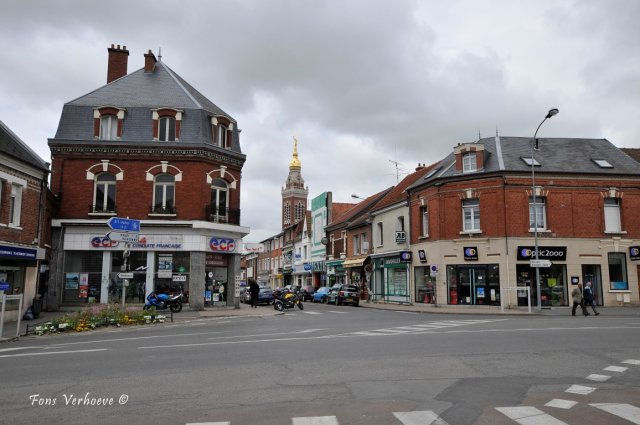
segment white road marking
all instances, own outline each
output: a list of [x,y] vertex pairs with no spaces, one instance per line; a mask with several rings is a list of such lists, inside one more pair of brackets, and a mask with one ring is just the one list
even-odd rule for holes
[[200,422],[198,423],[188,423],[185,425],[230,425],[230,422]]
[[592,392],[596,390],[596,388],[586,386],[578,385],[572,385],[571,387],[566,390],[565,391],[565,392],[570,393],[584,395],[590,394]]
[[43,355],[64,354],[68,354],[83,353],[103,351],[107,351],[109,349],[92,349],[88,350],[84,350],[62,351],[52,351],[32,353],[20,353],[14,354],[0,355],[0,358],[16,357],[35,356]]
[[555,418],[532,406],[520,406],[518,407],[500,407],[495,409],[511,419],[522,425],[567,425],[566,423]]
[[558,399],[554,399],[545,404],[545,406],[558,408],[565,409],[569,409],[578,404],[578,402],[569,400]]
[[640,365],[640,360],[636,360],[631,359],[623,361],[620,363],[636,365]]
[[394,412],[393,414],[402,424],[407,425],[449,425],[445,421],[438,417],[434,412],[430,411],[415,411],[411,412]]
[[312,311],[304,311],[304,314],[315,315],[319,315],[323,314],[323,313]]
[[4,352],[20,350],[31,349],[38,349],[45,348],[42,346],[26,346],[24,347],[18,347],[10,348],[0,349],[0,352]]
[[587,375],[586,379],[598,382],[602,382],[606,381],[611,378],[611,376],[605,375],[596,374],[592,374],[588,376]]
[[320,417],[306,417],[292,418],[293,425],[339,425],[336,416],[322,416]]
[[328,312],[340,314],[346,314],[349,312],[344,311],[328,310]]
[[609,366],[605,368],[602,370],[613,372],[624,372],[628,370],[628,368],[627,367],[613,366]]
[[616,403],[595,403],[590,405],[604,411],[624,419],[630,422],[635,424],[640,425],[640,408],[634,406],[629,404],[623,403],[620,404]]

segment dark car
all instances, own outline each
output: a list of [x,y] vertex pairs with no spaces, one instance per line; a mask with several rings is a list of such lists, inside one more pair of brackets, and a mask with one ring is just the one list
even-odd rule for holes
[[315,291],[314,287],[310,285],[309,285],[302,287],[303,288],[299,291],[299,295],[302,301],[313,301],[313,295]]
[[336,299],[336,305],[350,304],[356,306],[360,305],[359,304],[360,297],[358,288],[354,285],[342,285],[339,290]]
[[257,304],[266,304],[268,305],[273,303],[274,301],[274,295],[273,290],[269,287],[260,287],[259,293],[258,296]]
[[330,289],[327,297],[327,301],[325,301],[329,304],[335,304],[337,303],[337,299],[338,293],[340,289],[342,286],[342,284],[334,284]]

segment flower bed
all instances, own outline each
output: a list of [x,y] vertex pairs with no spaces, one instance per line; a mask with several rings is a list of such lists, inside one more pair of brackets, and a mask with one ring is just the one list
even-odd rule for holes
[[70,331],[81,332],[107,326],[117,326],[140,325],[156,323],[163,323],[167,318],[163,315],[156,314],[155,308],[148,310],[143,310],[138,307],[128,307],[123,310],[118,304],[96,304],[86,308],[41,324],[34,327],[34,334],[40,335]]

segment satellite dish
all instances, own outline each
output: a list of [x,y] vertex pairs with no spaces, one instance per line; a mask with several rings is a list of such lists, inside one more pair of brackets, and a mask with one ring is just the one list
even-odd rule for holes
[[328,239],[325,237],[324,236],[321,240],[321,242],[324,246],[325,245],[328,243]]

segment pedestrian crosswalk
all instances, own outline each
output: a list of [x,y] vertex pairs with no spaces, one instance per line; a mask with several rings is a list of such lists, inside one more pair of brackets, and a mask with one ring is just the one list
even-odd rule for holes
[[[610,402],[602,403],[592,402],[594,393],[597,388],[575,384],[569,386],[564,392],[567,398],[575,398],[570,400],[556,398],[539,407],[526,405],[498,407],[493,408],[497,412],[510,420],[512,424],[527,425],[575,425],[584,423],[584,419],[579,414],[589,414],[589,409],[595,409],[606,415],[610,415],[610,419],[606,423],[620,423],[613,421],[622,419],[626,423],[640,425],[640,407],[629,403],[614,403]],[[392,416],[403,425],[449,425],[439,414],[430,410],[419,410],[406,412],[391,412]],[[292,425],[340,425],[340,419],[336,416],[328,415],[324,416],[294,417],[290,418]],[[446,327],[458,326],[480,322],[488,322],[484,320],[463,320],[461,321],[448,321],[432,322],[431,325]],[[421,331],[425,328],[420,325],[414,325],[380,330],[386,332],[408,332]],[[610,365],[604,368],[603,371],[621,374],[629,370],[627,366]],[[599,374],[590,374],[584,378],[597,382],[608,382],[611,376]],[[576,414],[571,417],[571,422],[566,422],[568,415],[562,415],[563,420],[554,416],[555,412],[562,411],[554,409],[570,410]],[[225,422],[190,422],[185,425],[235,425],[230,421]],[[640,361],[631,359],[620,362],[626,365],[640,366]],[[581,397],[589,396],[589,402]]]
[[438,321],[422,323],[404,326],[363,331],[349,333],[349,335],[372,336],[392,335],[403,334],[416,334],[430,332],[440,329],[451,328],[479,324],[495,322],[503,320],[504,319],[490,319],[488,320],[456,320]]

